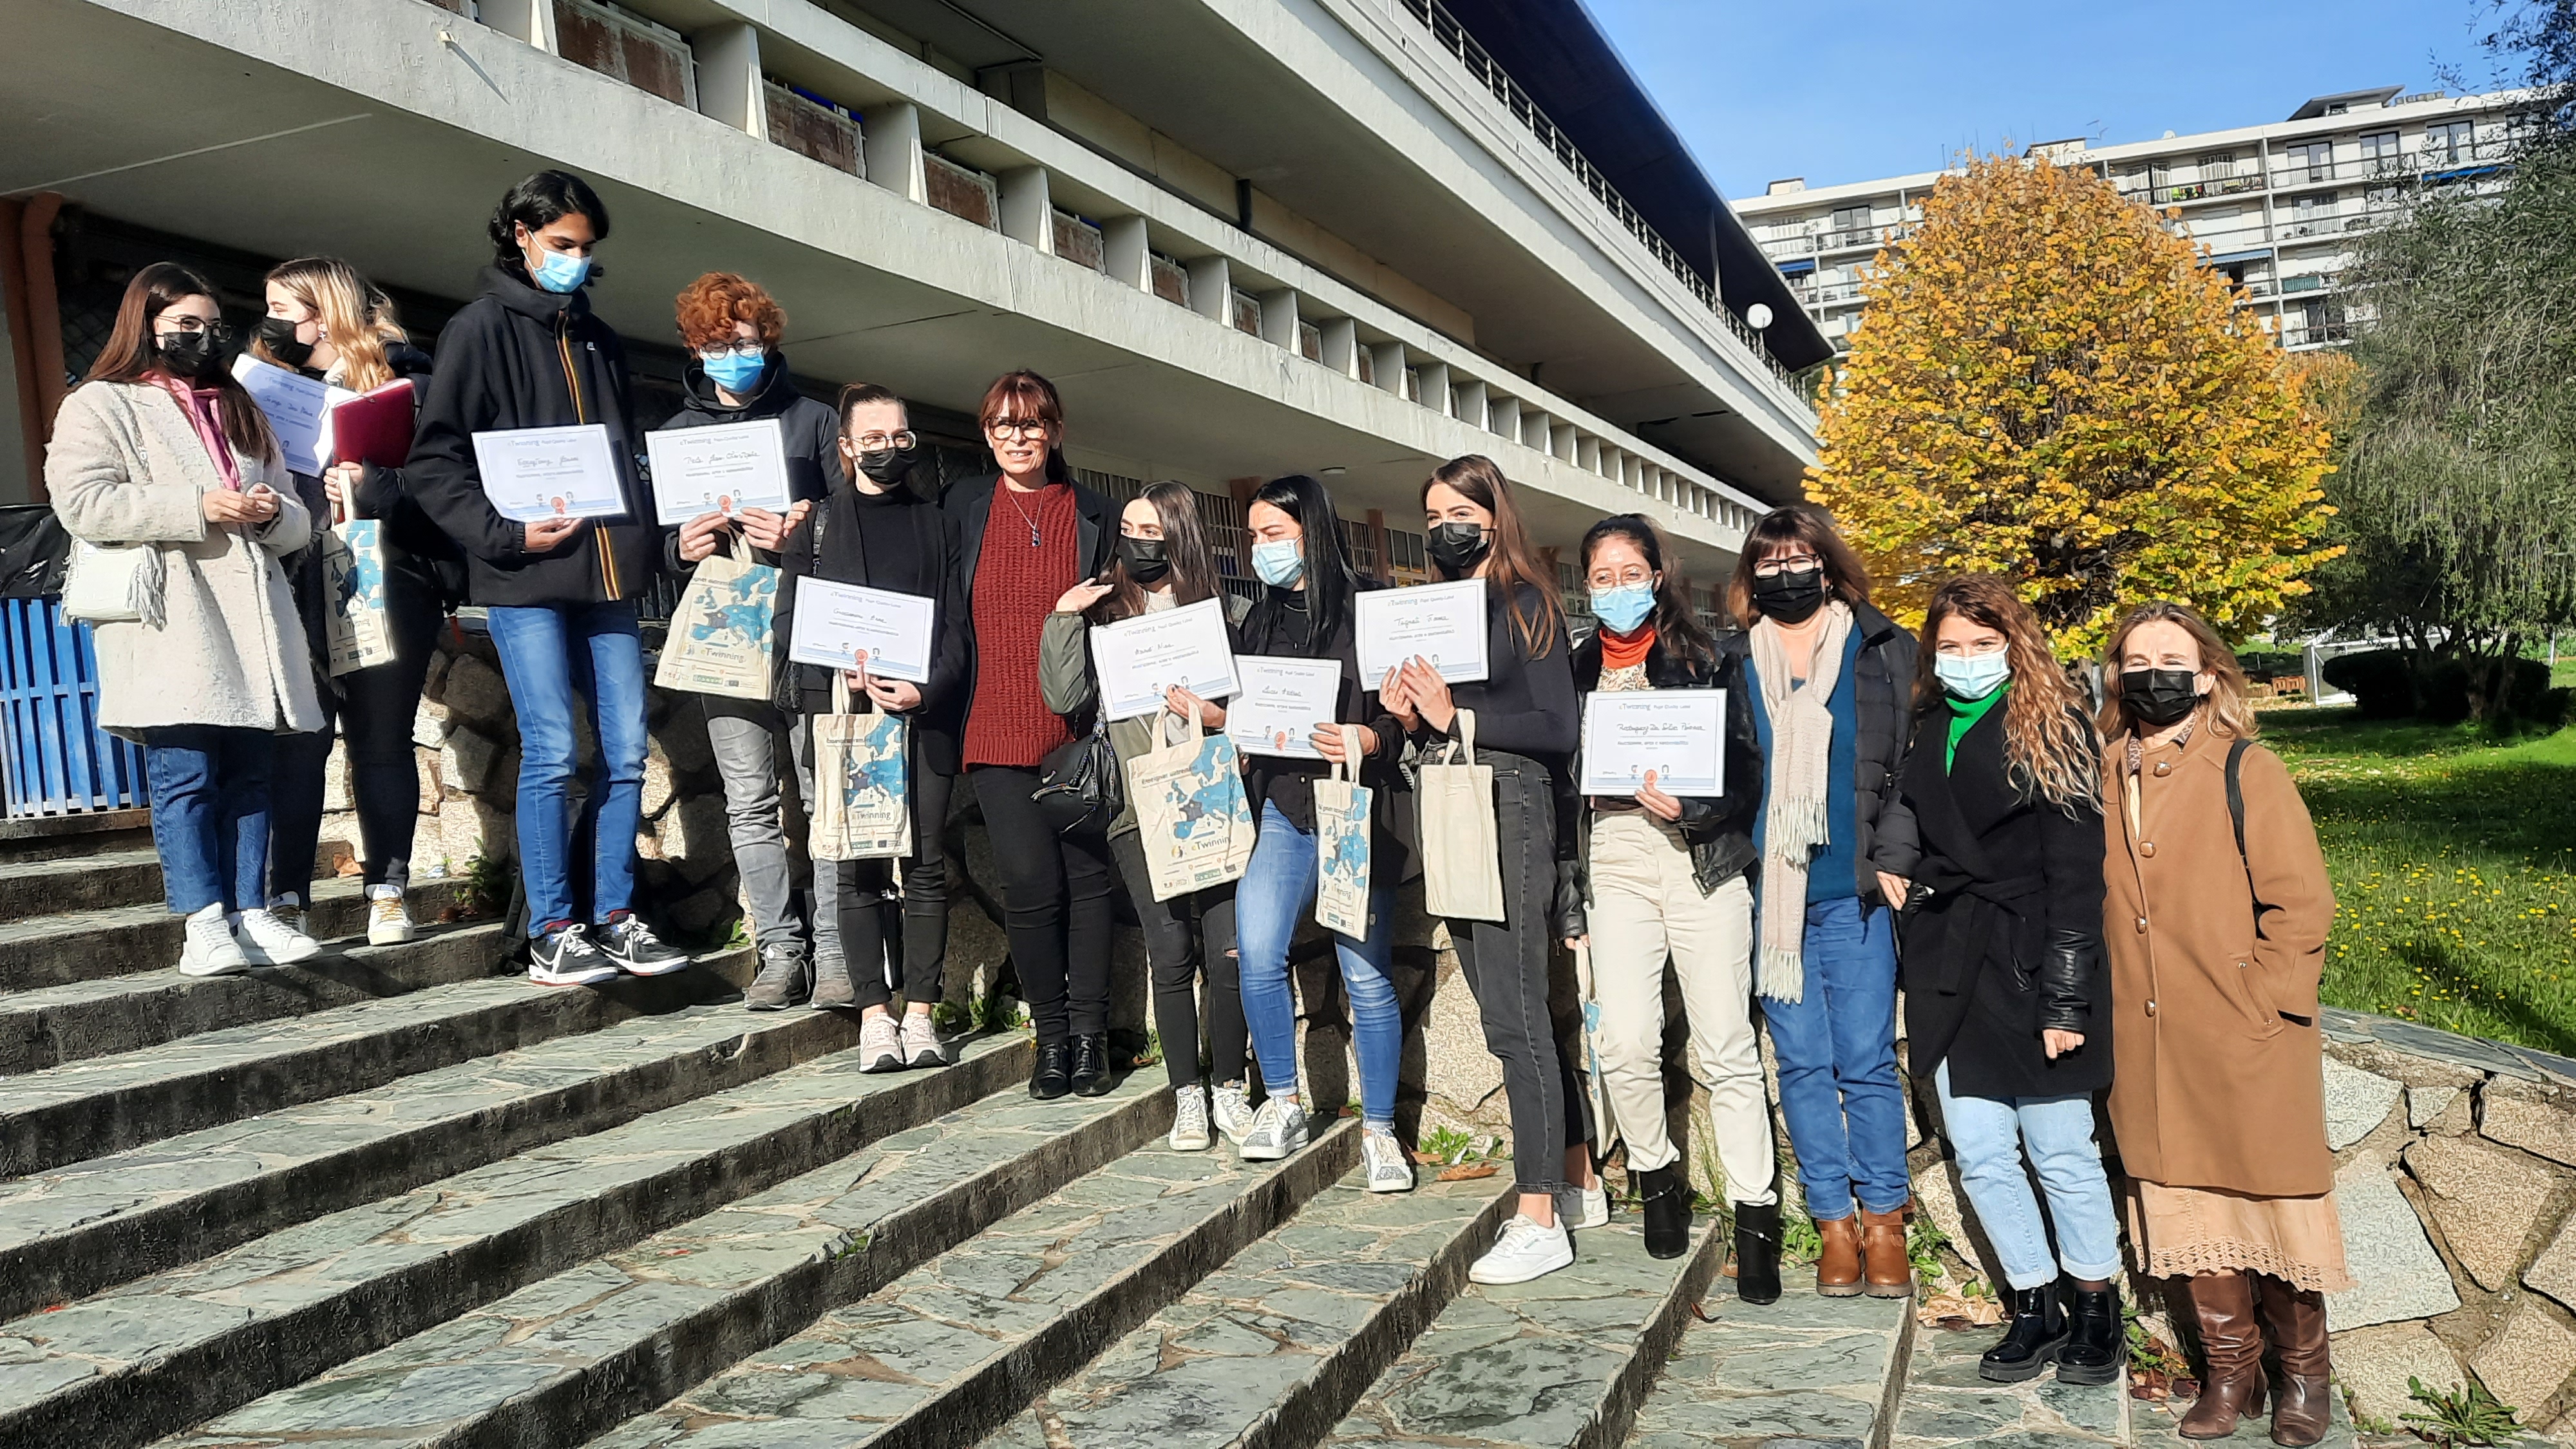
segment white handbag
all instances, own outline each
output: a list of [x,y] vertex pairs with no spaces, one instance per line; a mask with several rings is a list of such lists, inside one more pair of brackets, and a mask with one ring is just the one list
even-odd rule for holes
[[1424,870],[1426,909],[1434,917],[1501,922],[1505,920],[1492,766],[1476,764],[1473,751],[1474,712],[1461,709],[1457,713],[1459,740],[1450,744],[1438,764],[1427,760],[1417,767],[1420,846]]
[[157,629],[165,622],[163,592],[164,570],[157,546],[150,543],[100,544],[74,539],[61,605],[64,618],[91,623],[140,622]]

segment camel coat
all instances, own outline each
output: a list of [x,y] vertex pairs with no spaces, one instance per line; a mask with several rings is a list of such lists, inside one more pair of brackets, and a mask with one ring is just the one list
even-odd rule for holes
[[94,543],[154,542],[164,570],[165,622],[158,630],[137,621],[93,625],[100,684],[100,726],[129,740],[156,726],[201,725],[280,731],[317,731],[325,722],[283,559],[309,542],[312,522],[283,463],[235,453],[243,487],[266,483],[278,494],[278,514],[257,530],[208,522],[201,497],[225,483],[179,401],[153,384],[90,382],[70,393],[60,409],[46,458],[46,482],[57,513],[70,535]]
[[2129,827],[2124,740],[2105,748],[2107,861],[2104,935],[2112,968],[2115,1064],[2108,1108],[2123,1166],[2133,1179],[2265,1198],[2319,1196],[2333,1187],[2333,1163],[2325,1140],[2318,996],[2324,944],[2336,907],[2311,819],[2281,759],[2257,744],[2241,760],[2246,850],[2239,857],[2223,774],[2231,741],[2203,727],[2182,744],[2147,751],[2139,777],[2138,828]]

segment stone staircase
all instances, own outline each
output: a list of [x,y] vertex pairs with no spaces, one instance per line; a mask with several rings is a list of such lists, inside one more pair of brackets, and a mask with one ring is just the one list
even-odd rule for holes
[[[1474,1288],[1464,1274],[1509,1209],[1506,1175],[1374,1196],[1358,1188],[1356,1122],[1334,1122],[1284,1164],[1165,1150],[1172,1101],[1150,1068],[1099,1099],[1028,1100],[1029,1044],[1012,1032],[966,1035],[946,1070],[862,1075],[853,1021],[832,1013],[743,1011],[749,952],[721,954],[676,977],[547,991],[504,971],[496,922],[454,921],[401,948],[339,947],[308,965],[200,981],[182,978],[149,844],[126,829],[0,835],[0,1446],[66,1446],[755,1446],[1281,1446],[1889,1446],[2121,1444],[2172,1437],[2118,1390],[1979,1384],[1972,1360],[1992,1335],[1916,1330],[1908,1302],[1818,1298],[1802,1282],[1762,1309],[1728,1295],[1714,1223],[1681,1260],[1649,1260],[1630,1216],[1581,1237],[1575,1267],[1517,1289]],[[358,893],[329,887],[315,909],[319,935],[357,929]],[[422,882],[413,911],[428,921],[455,899],[451,882]]]

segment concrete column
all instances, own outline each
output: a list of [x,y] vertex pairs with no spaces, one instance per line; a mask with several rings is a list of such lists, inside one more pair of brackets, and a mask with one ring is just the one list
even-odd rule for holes
[[1391,544],[1382,509],[1372,509],[1366,512],[1366,524],[1378,564],[1374,577],[1385,583],[1392,580]]
[[1552,455],[1565,462],[1579,464],[1579,442],[1577,430],[1571,423],[1559,423],[1552,426],[1549,449]]
[[1042,167],[1030,166],[1003,172],[998,177],[1001,232],[1030,245],[1045,255],[1054,255],[1053,220],[1048,172]]
[[479,9],[480,20],[486,25],[527,43],[549,54],[560,54],[560,48],[555,24],[552,0],[482,0]]
[[862,140],[867,179],[918,204],[928,204],[919,112],[911,103],[900,103],[869,110],[862,118]]
[[1452,415],[1478,429],[1491,429],[1487,384],[1481,380],[1468,379],[1453,384],[1454,403]]
[[1110,276],[1142,292],[1152,292],[1151,256],[1146,220],[1141,216],[1111,217],[1103,223],[1104,247],[1107,271]]
[[1259,298],[1261,337],[1265,340],[1292,353],[1299,352],[1298,321],[1298,295],[1293,289],[1280,289],[1262,294]]
[[1355,319],[1345,317],[1324,320],[1320,325],[1323,365],[1355,380],[1359,377],[1361,349],[1358,343]]
[[1186,264],[1189,304],[1193,310],[1226,326],[1232,326],[1232,291],[1229,260],[1221,254],[1189,260]]
[[1417,382],[1420,404],[1443,416],[1457,416],[1449,369],[1446,363],[1426,362],[1418,369]]
[[1491,431],[1514,442],[1523,442],[1521,430],[1522,402],[1518,399],[1491,395],[1489,391],[1486,404],[1487,416],[1484,425]]
[[1371,350],[1371,360],[1376,386],[1399,397],[1403,397],[1404,375],[1407,364],[1405,349],[1400,342],[1389,342],[1374,345]]
[[734,22],[705,27],[688,39],[695,58],[698,107],[702,112],[761,140],[769,139],[757,29],[747,23]]

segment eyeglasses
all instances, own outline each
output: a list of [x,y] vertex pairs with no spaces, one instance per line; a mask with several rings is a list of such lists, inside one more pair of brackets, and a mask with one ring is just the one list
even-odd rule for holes
[[857,452],[865,454],[891,451],[910,452],[916,447],[917,436],[909,430],[890,434],[872,431],[848,440]]
[[1614,576],[1606,571],[1595,572],[1589,576],[1589,587],[1605,590],[1616,587],[1627,587],[1650,583],[1653,577],[1652,571],[1642,566],[1631,566]]
[[728,357],[743,357],[758,358],[766,355],[767,345],[757,339],[738,341],[729,345],[710,346],[697,349],[698,355],[704,361],[713,362],[722,360]]
[[173,332],[190,335],[204,333],[219,339],[231,336],[231,328],[220,319],[208,321],[191,314],[164,313],[153,321],[154,333]]
[[1821,558],[1811,554],[1769,558],[1758,562],[1754,568],[1754,576],[1764,578],[1776,577],[1784,572],[1807,572],[1821,568]]
[[1024,420],[997,420],[987,425],[986,430],[989,436],[996,439],[1014,439],[1044,438],[1053,425],[1043,420],[1028,419]]

